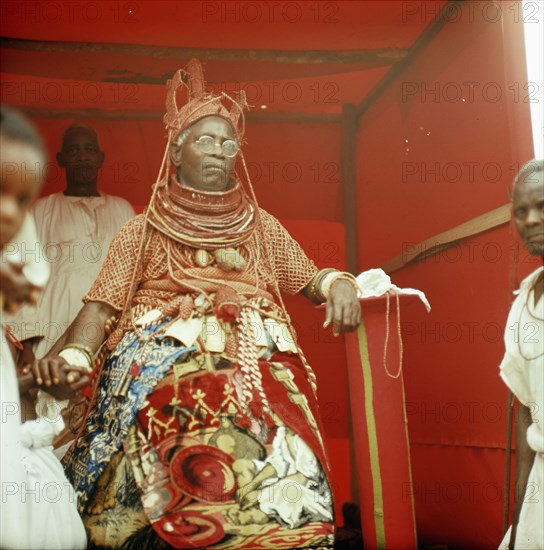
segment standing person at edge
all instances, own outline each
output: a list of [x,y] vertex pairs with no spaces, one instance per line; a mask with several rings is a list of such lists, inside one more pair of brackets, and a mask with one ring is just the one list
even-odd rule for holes
[[[0,250],[2,257],[0,264],[0,318],[2,333],[0,344],[0,408],[2,417],[0,427],[0,549],[20,549],[83,550],[87,545],[85,530],[76,508],[73,491],[66,478],[59,460],[53,454],[51,445],[57,426],[43,421],[29,421],[22,424],[17,376],[12,357],[4,337],[5,321],[10,322],[9,313],[13,313],[24,302],[35,302],[39,287],[44,281],[43,267],[20,254],[20,247],[25,238],[36,242],[34,223],[26,210],[40,189],[45,157],[43,145],[36,131],[19,112],[1,104],[0,109]],[[71,387],[73,369],[65,365],[54,373],[57,381],[55,389],[59,396],[66,397],[79,390],[89,380],[83,369],[75,384]],[[29,374],[20,382],[27,387],[35,386],[33,375]],[[45,268],[45,279],[49,272]]]
[[[66,190],[38,199],[31,209],[37,224],[39,245],[28,243],[29,253],[44,255],[51,264],[51,278],[35,307],[25,306],[15,318],[12,325],[14,334],[22,343],[23,349],[16,361],[19,367],[33,363],[34,357],[42,358],[73,320],[81,307],[81,301],[100,271],[110,244],[119,227],[135,215],[129,202],[120,197],[108,195],[98,190],[98,175],[105,159],[95,129],[81,124],[72,124],[64,132],[61,151],[56,154],[58,165],[65,170]],[[55,448],[71,440],[76,429],[73,423],[78,411],[72,410],[82,398],[77,396],[65,412],[66,428],[55,440]]]
[[[516,463],[515,502],[512,527],[508,531],[501,544],[500,549],[539,550],[544,549],[544,297],[544,269],[542,265],[522,281],[517,297],[511,307],[505,330],[505,355],[500,366],[500,376],[520,402],[516,422]],[[544,160],[532,160],[523,167],[515,178],[513,193],[513,215],[514,223],[524,245],[529,253],[544,260]]]
[[[335,335],[358,328],[361,313],[354,276],[331,269],[319,271],[275,217],[258,207],[240,146],[244,137],[243,111],[247,106],[243,91],[234,99],[224,93],[217,95],[207,93],[200,63],[193,59],[184,71],[178,71],[168,85],[166,124],[168,135],[164,160],[147,211],[126,223],[114,239],[103,268],[72,326],[34,371],[65,363],[60,355],[69,353],[78,364],[89,365],[102,342],[105,359],[84,431],[65,457],[66,473],[74,486],[93,548],[219,548],[332,549],[334,542],[334,511],[329,466],[321,430],[315,376],[296,341],[280,292],[301,293],[315,303],[326,302],[326,325],[332,325]],[[86,324],[105,328],[113,314],[119,318],[111,334],[104,328],[98,342],[85,336]],[[178,108],[175,96],[179,88],[187,89],[187,102]],[[234,168],[238,157],[249,193]]]

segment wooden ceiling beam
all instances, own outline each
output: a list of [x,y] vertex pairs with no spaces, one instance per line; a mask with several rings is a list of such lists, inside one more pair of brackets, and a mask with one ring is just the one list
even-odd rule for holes
[[[32,117],[40,118],[63,119],[72,119],[79,120],[92,118],[94,119],[117,120],[152,120],[161,121],[165,112],[153,111],[108,111],[97,109],[64,109],[36,108],[32,107],[28,108],[23,107],[24,113]],[[341,115],[325,113],[300,113],[272,112],[258,111],[246,113],[245,117],[247,121],[251,122],[270,123],[339,123],[341,120]]]
[[202,60],[239,61],[267,62],[293,64],[335,64],[374,63],[382,65],[386,63],[397,63],[405,58],[410,50],[401,48],[387,48],[356,50],[307,50],[303,51],[207,48],[194,48],[132,44],[51,41],[10,38],[0,38],[0,46],[6,49],[35,52],[47,52],[92,53],[133,56],[145,56],[153,58],[172,59],[189,59],[195,57]]

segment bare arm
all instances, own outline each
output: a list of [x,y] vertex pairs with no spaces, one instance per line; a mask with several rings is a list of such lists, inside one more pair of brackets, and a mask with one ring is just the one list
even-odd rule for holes
[[88,302],[82,308],[72,323],[47,354],[47,358],[58,355],[58,354],[66,344],[73,343],[81,344],[90,348],[93,354],[97,352],[106,339],[106,333],[105,329],[106,321],[111,317],[116,315],[117,311],[111,306],[103,302]]
[[64,358],[58,355],[66,344],[79,344],[91,349],[92,355],[96,353],[104,342],[107,336],[105,327],[109,319],[117,313],[113,307],[103,302],[90,302],[84,305],[70,326],[43,358],[26,367],[20,379],[20,391],[25,391],[34,386],[41,387],[58,399],[65,399],[73,397],[89,382],[89,375],[86,369],[69,365]]
[[516,471],[514,507],[511,538],[509,545],[509,549],[514,549],[517,527],[519,520],[521,509],[525,496],[529,475],[534,462],[535,452],[529,447],[526,436],[527,430],[532,422],[530,409],[520,403],[516,420]]
[[312,293],[311,288],[312,285],[311,280],[299,293],[308,299],[315,304],[320,304],[320,302],[316,296]]

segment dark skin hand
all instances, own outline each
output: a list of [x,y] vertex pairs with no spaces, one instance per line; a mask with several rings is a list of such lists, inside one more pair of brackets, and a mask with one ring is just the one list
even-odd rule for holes
[[[67,343],[78,343],[89,347],[92,353],[96,353],[108,335],[111,325],[111,318],[117,314],[116,310],[107,304],[100,302],[90,302],[84,305],[70,326],[52,348],[42,359],[36,360],[30,365],[26,365],[23,369],[23,377],[29,377],[20,379],[21,391],[28,391],[32,384],[37,385],[58,399],[68,399],[74,397],[90,382],[90,371],[86,368],[71,366],[58,354]],[[96,335],[96,327],[103,327],[92,341],[86,337],[88,326],[93,326],[92,334]],[[23,385],[28,383],[28,387]]]
[[69,365],[61,358],[48,364],[42,360],[36,360],[32,347],[36,339],[29,339],[22,342],[23,348],[20,352],[17,361],[20,372],[18,380],[20,394],[26,398],[28,391],[35,388],[43,389],[59,400],[71,399],[89,383],[89,373],[86,369]]
[[17,366],[20,370],[27,365],[31,364],[35,361],[35,357],[33,349],[33,345],[40,339],[36,338],[30,338],[21,342],[23,349],[17,353]]
[[59,357],[45,366],[44,360],[36,361],[30,370],[26,370],[19,376],[19,387],[21,393],[25,393],[33,388],[38,387],[46,391],[59,400],[63,400],[70,399],[76,396],[90,381],[89,372],[86,368],[70,366],[63,358]]
[[[77,394],[89,381],[89,375],[81,369],[72,367],[68,365],[57,362],[51,365],[51,372],[45,371],[39,362],[34,362],[34,355],[32,349],[32,340],[23,342],[23,349],[19,355],[18,362],[19,366],[25,365],[19,377],[19,390],[22,395],[26,395],[31,388],[40,387],[45,384],[49,393],[59,399],[67,399]],[[25,303],[35,304],[39,295],[40,289],[28,282],[22,271],[22,265],[17,265],[10,262],[1,262],[0,267],[0,284],[4,297],[4,309],[13,314]]]
[[[344,333],[353,331],[357,329],[361,320],[361,309],[357,294],[353,285],[350,281],[343,279],[333,281],[326,304],[326,317],[323,327],[325,328],[332,324],[333,330],[333,334],[337,336]],[[310,292],[310,285],[307,285],[300,293],[315,303],[318,303]]]

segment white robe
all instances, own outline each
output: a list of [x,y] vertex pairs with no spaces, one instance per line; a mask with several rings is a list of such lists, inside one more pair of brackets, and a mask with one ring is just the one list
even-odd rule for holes
[[14,333],[21,341],[36,336],[44,336],[34,349],[37,358],[42,357],[67,328],[82,307],[82,299],[98,275],[106,256],[111,241],[120,227],[135,214],[129,202],[119,197],[103,194],[97,197],[74,197],[56,193],[37,200],[31,210],[36,221],[40,245],[36,242],[27,243],[22,252],[23,261],[37,257],[45,260],[51,265],[51,278],[40,298],[37,307],[25,306],[14,319],[12,325]]
[[1,412],[0,435],[0,549],[68,550],[85,549],[87,545],[86,532],[77,509],[77,501],[73,489],[65,476],[62,466],[53,453],[52,439],[64,426],[61,416],[51,422],[43,418],[21,424],[21,410],[16,373],[11,354],[4,339],[0,343],[0,408]]
[[[0,513],[0,549],[83,549],[87,547],[86,533],[78,511],[74,492],[67,479],[60,463],[53,453],[52,440],[64,427],[62,417],[50,407],[48,419],[43,417],[35,421],[21,423],[21,407],[16,370],[4,333],[4,323],[12,321],[0,310]],[[23,242],[37,241],[36,232],[31,218],[29,224],[26,220],[21,232],[2,252],[2,260],[20,262],[19,246]],[[22,272],[32,274],[34,280],[46,281],[49,267],[42,262],[30,262]]]
[[[522,281],[518,295],[511,308],[507,322],[504,336],[506,351],[500,367],[500,375],[521,403],[530,409],[532,422],[527,431],[527,440],[529,445],[535,452],[535,459],[529,476],[526,493],[522,506],[516,534],[515,549],[526,550],[542,550],[544,546],[544,329],[544,297],[540,297],[538,304],[534,305],[534,292],[529,290],[543,271],[542,266]],[[502,541],[500,548],[508,548],[511,528]]]

